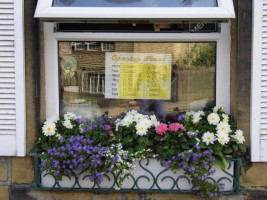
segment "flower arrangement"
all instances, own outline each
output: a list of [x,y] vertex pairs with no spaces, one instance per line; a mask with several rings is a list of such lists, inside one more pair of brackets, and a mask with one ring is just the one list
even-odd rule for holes
[[244,144],[245,139],[242,131],[237,129],[235,124],[229,115],[224,112],[223,106],[217,106],[211,110],[207,110],[195,112],[180,113],[177,117],[177,122],[167,122],[159,121],[155,115],[150,115],[139,113],[135,109],[122,114],[117,118],[111,118],[106,114],[93,120],[84,120],[72,113],[68,113],[60,118],[55,117],[47,119],[38,133],[38,137],[34,148],[30,154],[33,156],[38,155],[41,159],[40,168],[54,175],[57,181],[61,180],[63,176],[72,176],[79,177],[84,171],[90,171],[90,179],[100,184],[103,180],[103,176],[110,172],[120,174],[118,185],[121,186],[124,180],[131,176],[132,171],[135,167],[133,161],[145,158],[146,156],[161,157],[165,158],[165,167],[173,171],[180,170],[184,170],[184,176],[193,180],[195,190],[199,191],[199,195],[205,199],[214,199],[222,194],[220,192],[224,185],[209,182],[208,177],[216,172],[209,169],[216,163],[224,170],[226,167],[226,156],[231,156],[235,157],[240,155],[246,151]]

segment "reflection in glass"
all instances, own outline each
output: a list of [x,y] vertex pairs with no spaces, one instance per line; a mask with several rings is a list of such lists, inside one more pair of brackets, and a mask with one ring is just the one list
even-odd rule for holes
[[217,7],[217,3],[216,0],[54,0],[53,5],[55,7]]
[[160,119],[169,119],[175,111],[201,110],[208,103],[215,102],[215,81],[216,43],[194,43],[126,42],[59,42],[60,95],[60,111],[61,115],[69,111],[74,112],[85,117],[91,118],[107,112],[112,116],[117,116],[122,112],[132,109],[137,109],[147,112],[154,112]]

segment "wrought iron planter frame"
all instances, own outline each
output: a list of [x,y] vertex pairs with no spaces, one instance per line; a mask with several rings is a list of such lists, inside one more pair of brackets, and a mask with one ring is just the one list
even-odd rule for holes
[[[139,162],[140,167],[145,171],[149,173],[153,179],[153,185],[148,189],[143,189],[139,188],[138,183],[138,179],[145,178],[148,182],[152,181],[145,175],[140,176],[136,179],[133,178],[134,184],[131,188],[116,190],[117,181],[119,174],[112,174],[114,177],[114,184],[109,188],[102,188],[98,183],[94,182],[94,185],[90,188],[83,188],[80,184],[78,178],[75,178],[75,182],[72,187],[67,188],[65,187],[61,187],[56,181],[52,187],[44,187],[41,183],[41,176],[42,172],[41,172],[39,167],[40,159],[36,156],[34,157],[35,177],[34,186],[35,190],[42,190],[65,191],[85,191],[97,193],[109,193],[113,192],[126,193],[183,193],[192,194],[197,192],[192,189],[190,190],[184,190],[179,188],[178,183],[178,179],[173,178],[175,177],[166,176],[160,179],[163,181],[168,178],[173,180],[173,185],[171,189],[162,189],[158,184],[158,180],[159,176],[168,170],[167,168],[159,173],[156,177],[148,170],[141,164],[141,159]],[[241,191],[240,180],[242,164],[242,158],[238,158],[234,159],[229,157],[227,161],[229,165],[228,170],[234,162],[234,173],[233,175],[224,170],[221,170],[229,177],[220,177],[216,182],[220,182],[225,179],[232,183],[233,187],[232,191],[226,191],[222,193],[228,195],[233,194],[237,194]],[[147,162],[146,165],[148,165],[151,158],[146,158]],[[212,177],[209,177],[210,180],[215,181]],[[175,190],[173,189],[176,185],[178,189]],[[229,176],[232,178],[233,182],[230,180]],[[191,181],[187,178],[188,183]],[[163,160],[163,157],[158,159]]]

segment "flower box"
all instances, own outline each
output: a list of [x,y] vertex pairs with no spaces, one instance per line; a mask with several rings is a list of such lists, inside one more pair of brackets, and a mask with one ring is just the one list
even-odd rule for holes
[[[183,177],[183,171],[181,170],[175,173],[163,166],[158,158],[147,158],[139,161],[135,161],[136,168],[131,177],[123,182],[122,188],[118,191],[117,182],[119,174],[115,174],[111,173],[104,177],[103,183],[99,184],[89,179],[89,172],[85,172],[78,178],[64,176],[62,180],[57,183],[56,182],[54,177],[48,173],[39,171],[39,162],[38,158],[35,158],[36,175],[35,184],[36,189],[55,190],[80,190],[93,191],[95,192],[100,191],[113,192],[111,191],[132,192],[162,192],[185,193],[194,193],[194,188],[191,180]],[[226,172],[215,165],[213,168],[216,169],[216,173],[211,177],[207,178],[211,181],[214,181],[225,184],[223,191],[223,193],[228,194],[239,193],[240,188],[239,184],[239,180],[242,162],[242,159],[229,159]]]

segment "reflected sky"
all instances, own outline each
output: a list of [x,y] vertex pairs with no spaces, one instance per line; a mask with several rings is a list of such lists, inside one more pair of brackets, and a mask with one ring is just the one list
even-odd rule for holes
[[53,6],[56,7],[217,7],[217,3],[216,0],[54,0]]

